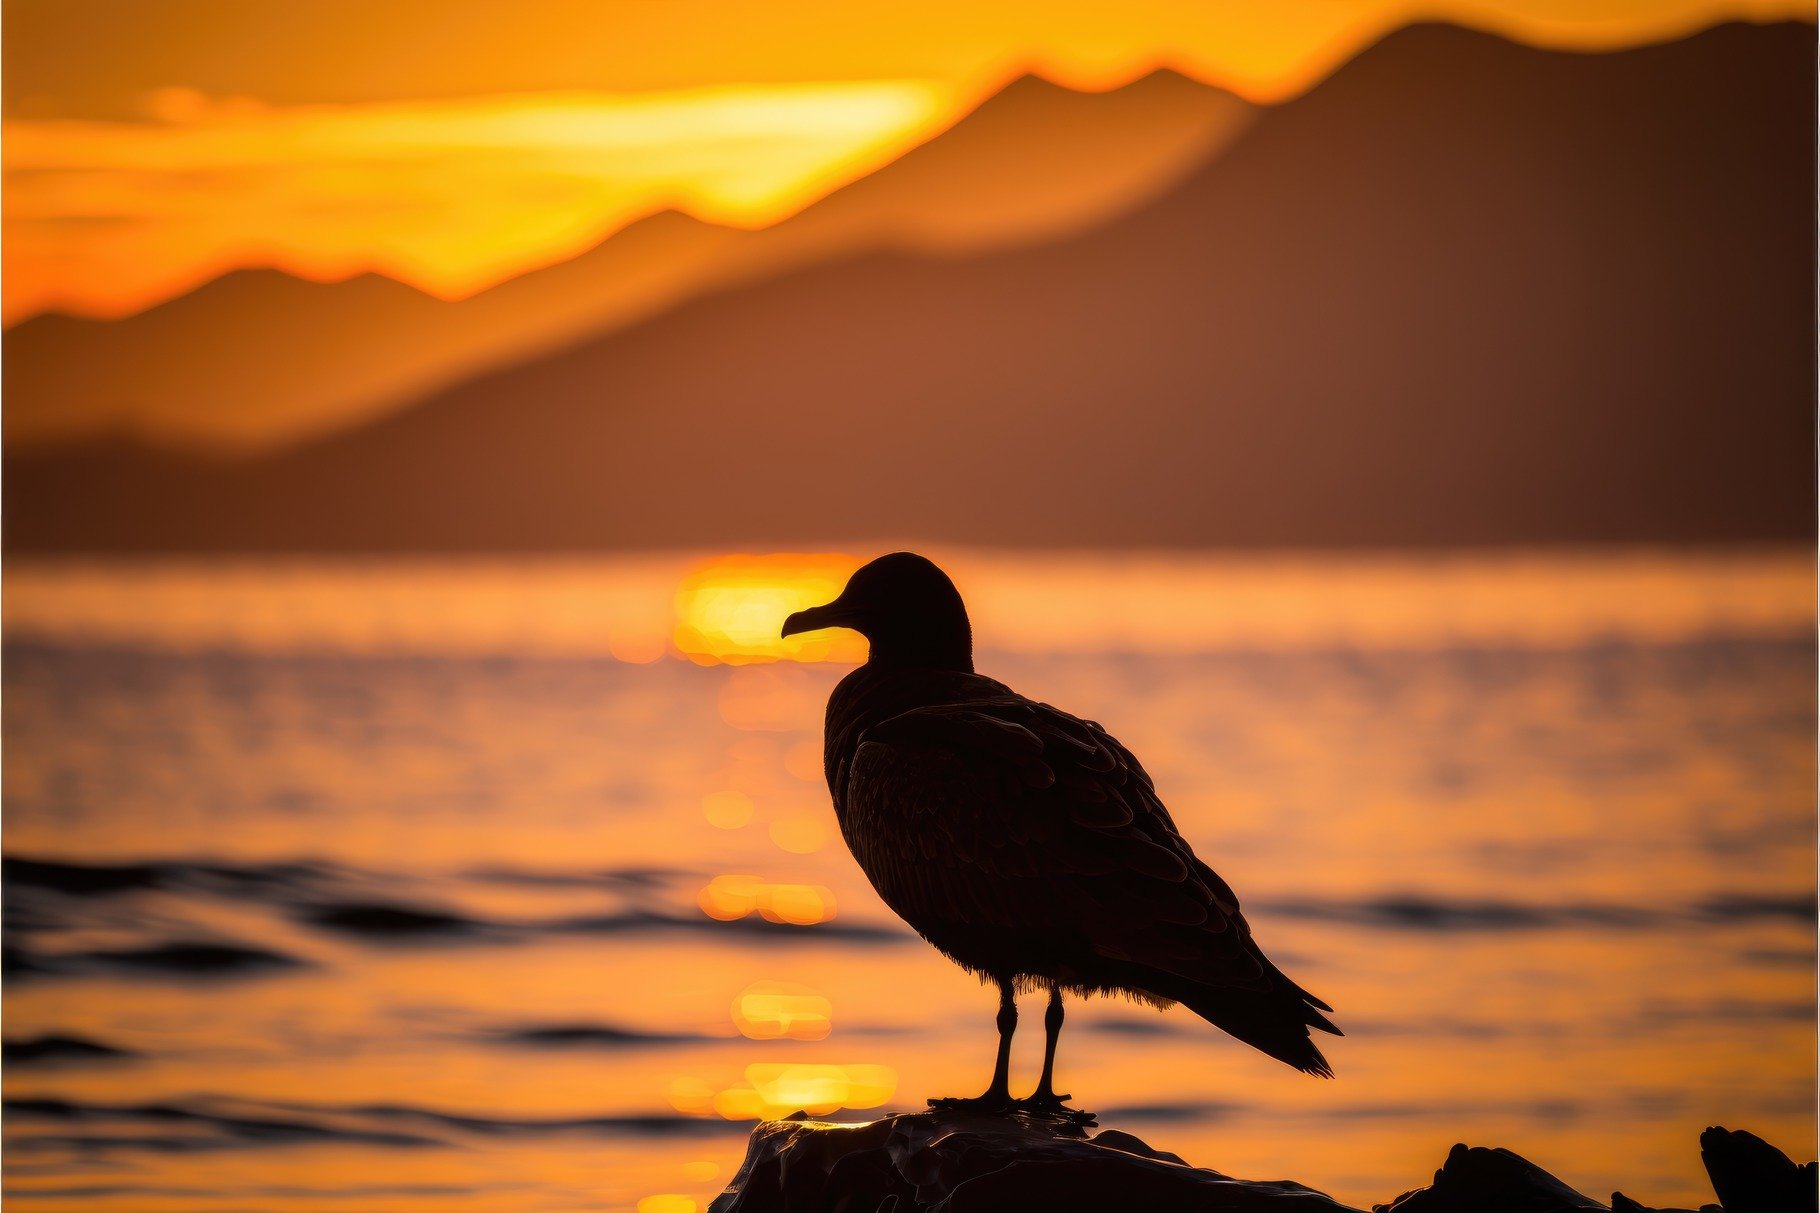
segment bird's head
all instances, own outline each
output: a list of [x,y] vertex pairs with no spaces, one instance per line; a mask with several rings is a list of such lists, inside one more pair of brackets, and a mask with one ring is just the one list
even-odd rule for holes
[[791,614],[782,626],[782,637],[833,627],[846,627],[859,632],[869,640],[871,663],[972,671],[972,632],[961,597],[949,577],[926,557],[901,551],[875,559],[855,572],[834,602]]

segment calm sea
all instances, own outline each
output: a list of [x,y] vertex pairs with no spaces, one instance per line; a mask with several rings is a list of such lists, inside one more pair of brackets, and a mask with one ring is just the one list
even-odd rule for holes
[[[993,1043],[993,997],[894,922],[839,843],[819,772],[820,714],[841,663],[723,664],[792,592],[787,561],[771,591],[682,556],[625,563],[18,565],[7,570],[5,670],[6,1198],[24,1210],[687,1210],[704,1206],[736,1169],[752,1119],[805,1107],[852,1120],[984,1086]],[[1511,1147],[1590,1195],[1693,1207],[1708,1199],[1695,1138],[1709,1123],[1752,1129],[1802,1160],[1815,1156],[1815,663],[1812,557],[1775,551],[1703,558],[1646,553],[1223,561],[956,554],[951,562],[975,606],[981,670],[1108,726],[1141,756],[1195,847],[1237,888],[1260,941],[1288,972],[1337,1007],[1336,1081],[1309,1079],[1234,1042],[1189,1014],[1095,1001],[1070,1012],[1059,1082],[1106,1123],[1230,1175],[1299,1179],[1363,1206],[1424,1183],[1454,1141]],[[1033,1083],[1041,1032],[1031,1002],[1015,1082]]]

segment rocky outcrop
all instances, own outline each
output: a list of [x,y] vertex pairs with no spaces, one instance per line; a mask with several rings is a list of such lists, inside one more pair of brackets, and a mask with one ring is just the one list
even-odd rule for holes
[[[1238,1213],[1363,1213],[1292,1181],[1246,1181],[1201,1168],[1117,1129],[1104,1129],[1090,1136],[1070,1123],[944,1110],[891,1116],[865,1123],[837,1124],[800,1117],[763,1123],[754,1130],[741,1171],[711,1207],[711,1213],[990,1213],[1003,1210],[1081,1213],[1128,1209]],[[1379,1213],[1567,1213],[1612,1209],[1614,1213],[1665,1213],[1615,1193],[1611,1207],[1583,1195],[1510,1150],[1455,1145],[1431,1184],[1373,1208]],[[1702,1213],[1778,1213],[1815,1208],[1815,1164],[1797,1167],[1788,1157],[1750,1133],[1711,1128],[1701,1136],[1702,1153],[1723,1205],[1702,1205]]]

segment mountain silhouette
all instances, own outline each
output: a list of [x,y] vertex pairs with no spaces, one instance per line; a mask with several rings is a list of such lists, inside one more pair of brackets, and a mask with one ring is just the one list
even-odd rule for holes
[[1083,234],[1026,248],[968,256],[873,253],[704,296],[604,337],[467,382],[363,428],[261,459],[207,463],[119,443],[7,461],[8,544],[34,550],[525,550],[892,540],[1041,545],[1344,545],[1727,541],[1811,536],[1814,360],[1814,27],[1789,24],[1720,26],[1676,43],[1598,55],[1544,51],[1444,25],[1414,26],[1386,37],[1304,96],[1264,113],[1220,155],[1157,200]]
[[1110,93],[1081,93],[1032,76],[1015,80],[943,133],[778,225],[758,232],[719,227],[670,210],[640,220],[578,257],[526,274],[460,302],[445,302],[376,274],[324,285],[274,270],[238,270],[137,316],[111,321],[52,314],[26,320],[5,334],[6,438],[18,446],[66,442],[122,429],[157,445],[247,454],[361,424],[433,389],[612,330],[701,293],[840,255],[884,247],[965,253],[1044,239],[1082,228],[1156,196],[1241,131],[1256,110],[1227,92],[1159,71]]

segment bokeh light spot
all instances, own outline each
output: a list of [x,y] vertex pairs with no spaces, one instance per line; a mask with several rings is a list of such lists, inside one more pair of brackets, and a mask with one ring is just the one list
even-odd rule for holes
[[799,925],[809,925],[833,919],[836,915],[834,894],[824,886],[796,885],[769,885],[759,896],[757,908],[762,917],[769,921]]
[[897,1087],[897,1074],[892,1068],[880,1065],[854,1065],[759,1063],[746,1067],[746,1077],[770,1116],[775,1117],[799,1111],[812,1115],[826,1115],[842,1108],[868,1108],[880,1106],[891,1098]]
[[825,1039],[831,1030],[831,1002],[803,985],[773,981],[759,981],[750,985],[735,998],[732,1005],[733,1022],[743,1036],[757,1040],[784,1038],[805,1041]]
[[686,1196],[674,1194],[659,1194],[645,1197],[639,1200],[636,1207],[638,1213],[697,1213],[698,1205],[696,1201]]
[[808,925],[833,919],[837,913],[834,892],[823,886],[768,883],[755,875],[735,874],[715,877],[699,894],[698,904],[709,917],[722,921],[738,920],[756,912],[770,922]]

